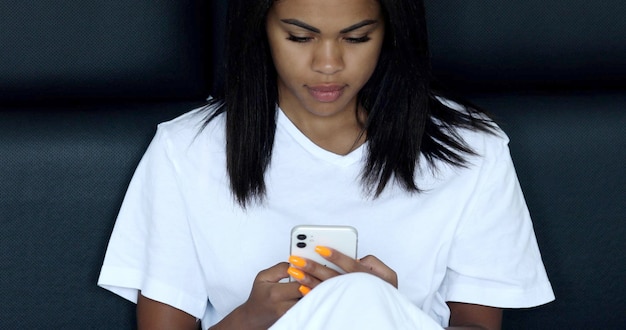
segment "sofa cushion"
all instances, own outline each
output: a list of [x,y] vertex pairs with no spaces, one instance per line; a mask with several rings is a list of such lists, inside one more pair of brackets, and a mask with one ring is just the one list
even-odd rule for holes
[[548,305],[528,310],[506,310],[503,329],[606,329],[624,327],[624,317],[622,311],[626,309],[626,286],[624,282],[626,271],[626,239],[624,241],[626,212],[625,192],[626,188],[626,93],[573,93],[533,94],[484,94],[470,98],[491,112],[509,136],[511,152],[531,215],[544,262],[557,299]]
[[458,90],[554,90],[623,88],[626,79],[626,21],[623,16],[626,11],[626,1],[618,0],[588,1],[584,0],[536,0],[514,1],[490,0],[477,1],[455,0],[425,0],[427,10],[433,67],[438,78],[448,86]]
[[204,1],[182,0],[155,1],[143,0],[130,1],[120,0],[99,1],[95,0],[73,1],[0,1],[0,102],[30,102],[65,99],[177,99],[205,97],[210,83],[208,40],[210,29],[208,3]]
[[0,222],[0,281],[2,308],[0,319],[0,329],[130,329],[134,327],[134,305],[96,285],[106,246],[125,191],[136,166],[156,130],[156,125],[202,104],[201,102],[150,103],[39,106],[15,108],[0,111]]

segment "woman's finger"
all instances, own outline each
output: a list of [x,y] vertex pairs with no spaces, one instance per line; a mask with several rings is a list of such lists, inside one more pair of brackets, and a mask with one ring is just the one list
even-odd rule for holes
[[373,275],[377,276],[391,284],[397,288],[398,284],[396,272],[381,261],[377,257],[370,255],[367,256],[358,260],[353,259],[345,255],[338,251],[328,247],[316,247],[316,251],[327,260],[342,268],[346,273],[361,272],[369,273]]
[[337,272],[329,268],[319,264],[311,260],[295,256],[291,256],[289,260],[292,265],[287,271],[293,279],[310,289],[314,288],[323,281],[329,278],[339,275]]
[[381,261],[377,257],[370,255],[365,257],[358,260],[358,262],[362,268],[366,269],[366,272],[370,273],[377,276],[381,278],[392,285],[397,288],[398,286],[398,281],[396,272]]
[[[376,276],[398,288],[398,283],[396,272],[374,256],[369,255],[359,260],[356,260],[332,248],[321,246],[317,246],[316,250],[323,258],[336,265],[347,273],[360,272],[368,273]],[[314,288],[320,283],[330,278],[340,275],[337,271],[308,259],[296,256],[291,256],[289,260],[292,266],[288,271],[291,276],[297,281],[308,288]]]

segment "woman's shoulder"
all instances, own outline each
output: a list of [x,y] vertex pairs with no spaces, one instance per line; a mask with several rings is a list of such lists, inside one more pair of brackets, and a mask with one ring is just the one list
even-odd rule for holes
[[160,123],[157,127],[157,134],[167,136],[168,140],[178,143],[191,143],[198,139],[203,139],[207,138],[211,139],[210,136],[223,135],[224,123],[223,114],[214,115],[214,106],[206,105],[201,107],[191,110],[171,120]]
[[[455,113],[462,117],[467,119],[466,124],[458,124],[452,127],[452,131],[448,134],[456,135],[479,156],[492,149],[499,149],[508,145],[509,141],[509,137],[493,119],[484,111],[471,104],[449,98],[441,97],[437,96],[436,99],[442,107],[446,109],[451,113]],[[442,127],[447,127],[447,125],[442,125]]]

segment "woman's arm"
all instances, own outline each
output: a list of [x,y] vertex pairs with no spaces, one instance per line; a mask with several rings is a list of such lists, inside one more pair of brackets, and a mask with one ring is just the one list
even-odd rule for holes
[[[298,290],[299,284],[295,282],[289,283],[279,283],[280,280],[287,277],[288,264],[283,262],[260,272],[255,279],[249,299],[243,304],[234,310],[211,329],[267,329],[303,296]],[[199,329],[199,320],[187,313],[163,303],[144,297],[140,292],[137,304],[137,317],[138,329],[161,330],[195,330]]]
[[137,306],[137,319],[138,329],[141,330],[147,329],[154,330],[178,329],[183,330],[195,330],[199,329],[199,322],[193,316],[171,306],[145,297],[139,292]]
[[455,302],[447,302],[450,309],[450,326],[446,329],[453,330],[469,329],[482,330],[501,330],[502,314],[502,309],[480,305]]
[[[267,329],[303,296],[298,290],[299,284],[295,282],[291,283],[279,283],[280,280],[287,277],[288,264],[283,262],[258,273],[254,282],[250,296],[246,302],[234,310],[211,329]],[[200,323],[195,317],[171,306],[145,297],[140,293],[137,302],[137,325],[139,330],[167,330],[171,329],[182,330],[196,330],[200,328]]]
[[[470,329],[477,330],[501,330],[502,309],[480,305],[455,302],[447,302],[451,312],[449,329],[454,330]],[[336,264],[347,272],[363,272],[372,274],[381,278],[396,287],[398,286],[398,282],[396,273],[374,256],[368,256],[357,261],[331,248],[322,247],[318,252],[326,259]],[[290,268],[291,274],[299,283],[308,288],[313,288],[326,279],[339,275],[336,271],[305,259],[297,257],[289,258],[294,268]]]
[[302,296],[298,289],[299,285],[297,282],[285,283],[278,283],[283,279],[288,277],[287,271],[288,267],[287,263],[282,262],[258,273],[254,281],[252,289],[248,300],[211,328],[212,330],[225,329],[267,329],[288,310],[297,303]]

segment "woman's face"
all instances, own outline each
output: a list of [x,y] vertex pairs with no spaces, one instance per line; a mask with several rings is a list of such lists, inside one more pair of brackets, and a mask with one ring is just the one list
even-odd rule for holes
[[372,74],[377,64],[384,37],[384,25],[379,3],[375,0],[276,0],[268,13],[267,22],[267,34],[274,64],[276,68],[278,77],[279,105],[292,120],[300,121],[323,117],[330,118],[347,114],[355,118],[356,98],[357,94]]

